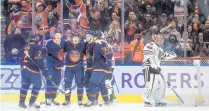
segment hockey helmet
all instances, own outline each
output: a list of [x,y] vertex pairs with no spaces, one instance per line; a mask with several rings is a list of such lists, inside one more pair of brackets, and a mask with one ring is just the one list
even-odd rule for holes
[[32,33],[29,33],[28,36],[27,42],[36,42],[37,41],[37,37],[36,34]]

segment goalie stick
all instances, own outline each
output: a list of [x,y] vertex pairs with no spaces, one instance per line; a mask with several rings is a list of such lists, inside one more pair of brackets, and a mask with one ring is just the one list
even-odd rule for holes
[[[168,87],[171,88],[171,89],[174,93],[179,99],[184,105],[184,101],[182,99],[171,85],[170,82],[167,81]],[[165,83],[165,79],[164,76],[160,73],[160,75],[162,78]],[[166,88],[166,87],[165,86],[165,88]],[[164,92],[165,94],[165,91]]]

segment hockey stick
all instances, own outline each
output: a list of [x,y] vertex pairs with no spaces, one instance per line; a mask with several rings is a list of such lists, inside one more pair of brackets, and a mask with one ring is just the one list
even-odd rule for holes
[[[47,77],[46,79],[50,80],[55,87],[56,88],[61,92],[64,93],[68,93],[68,89],[67,91],[63,91],[59,88],[60,87],[56,85],[51,79],[52,78]],[[43,72],[40,68],[29,55],[25,53],[25,54],[33,63],[41,72]],[[41,73],[40,74],[44,77]]]
[[116,88],[117,88],[118,93],[120,93],[117,83],[115,79],[115,76],[113,75]]
[[[169,88],[171,88],[171,89],[174,93],[179,99],[184,105],[184,102],[180,96],[178,94],[173,87],[174,86],[171,86],[170,82],[167,81],[167,85],[168,83]],[[164,76],[160,73],[160,75],[162,78],[165,83],[165,80]],[[166,88],[166,87],[165,86],[165,88]],[[164,90],[164,92],[165,92],[165,91]]]
[[167,83],[168,85],[175,94],[180,100],[184,105],[184,101],[182,99],[175,90],[170,84],[167,80]]

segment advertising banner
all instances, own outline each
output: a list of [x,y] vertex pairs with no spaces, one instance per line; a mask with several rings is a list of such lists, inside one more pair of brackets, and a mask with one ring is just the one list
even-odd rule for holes
[[[197,94],[198,89],[197,88],[198,84],[197,79],[197,68],[194,66],[162,66],[162,73],[164,76],[166,80],[170,81],[171,85],[175,88],[177,92],[181,94],[182,93],[186,94],[191,93]],[[115,78],[115,83],[116,81],[120,94],[118,95],[124,95],[128,96],[135,95],[142,95],[143,93],[143,89],[145,85],[144,78],[144,76],[142,72],[142,67],[140,66],[116,66],[114,71],[113,74]],[[1,90],[0,94],[19,94],[19,92],[21,85],[21,81],[20,66],[8,65],[2,65],[1,68]],[[201,83],[203,91],[205,89],[209,89],[209,83],[208,79],[209,77],[208,66],[202,66],[204,67],[200,67]],[[45,87],[45,81],[44,77],[42,77],[42,81],[43,83],[42,88],[40,93],[44,95]],[[174,93],[170,90],[168,88],[166,94],[172,94]],[[63,89],[64,83],[62,78],[62,82],[59,88]],[[76,87],[75,87],[71,93],[76,94]],[[115,86],[115,93],[118,94],[118,92]],[[62,76],[64,72],[64,68],[62,72]],[[74,81],[72,85],[75,85]]]

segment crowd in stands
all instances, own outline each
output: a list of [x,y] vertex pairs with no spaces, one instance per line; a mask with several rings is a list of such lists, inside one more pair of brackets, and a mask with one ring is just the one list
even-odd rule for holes
[[[122,23],[122,10],[121,6],[122,0],[63,0],[63,6],[59,0],[33,0],[35,3],[35,8],[33,13],[31,0],[5,0],[4,5],[4,11],[3,13],[6,19],[7,29],[7,37],[4,44],[5,56],[6,61],[14,63],[18,61],[18,51],[26,42],[27,36],[32,30],[32,21],[34,24],[35,32],[39,41],[39,44],[43,44],[54,36],[56,27],[63,29],[63,39],[69,40],[73,32],[78,32],[82,38],[85,38],[85,32],[90,30],[95,31],[101,30],[114,50],[114,55],[117,61],[123,60],[127,63],[140,63],[143,59],[143,54],[142,54],[144,45],[152,40],[151,36],[154,34],[160,34],[166,39],[162,47],[167,52],[175,52],[180,57],[184,57],[184,49],[186,49],[186,56],[191,57],[197,56],[204,57],[209,56],[209,17],[200,14],[198,8],[198,3],[194,0],[188,0],[187,6],[188,12],[188,22],[186,27],[188,28],[188,39],[183,39],[184,25],[184,4],[185,6],[184,0],[125,0],[124,9],[124,23]],[[63,14],[61,14],[61,8],[63,8]],[[124,30],[124,34],[121,33],[123,28]],[[122,38],[123,34],[124,38]]]

